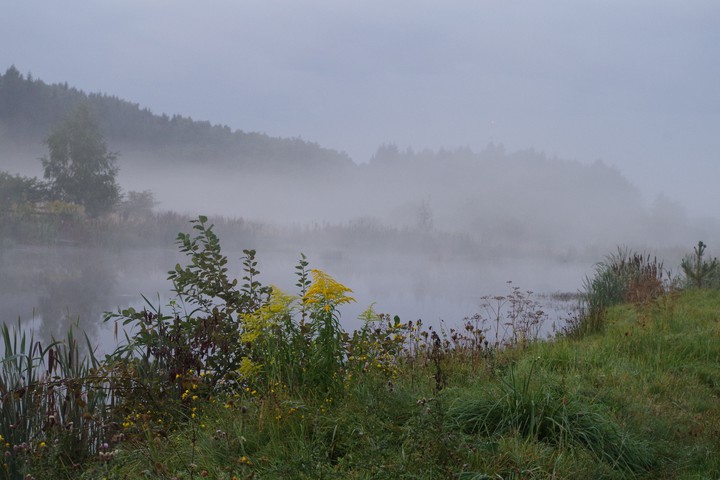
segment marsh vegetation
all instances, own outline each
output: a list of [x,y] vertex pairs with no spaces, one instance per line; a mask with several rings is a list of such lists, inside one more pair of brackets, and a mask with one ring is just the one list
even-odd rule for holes
[[[183,260],[170,273],[174,298],[165,305],[146,300],[145,309],[128,308],[105,316],[118,330],[116,349],[100,358],[79,332],[68,331],[61,340],[40,341],[5,325],[1,384],[4,405],[0,427],[5,443],[3,478],[319,478],[396,478],[404,474],[424,478],[578,478],[688,478],[720,472],[716,455],[719,411],[717,327],[718,290],[698,289],[691,278],[665,282],[662,264],[648,255],[621,251],[599,265],[584,294],[586,310],[552,341],[540,341],[544,315],[530,294],[514,288],[508,295],[485,298],[484,311],[455,326],[435,326],[376,313],[371,306],[360,315],[360,327],[350,332],[339,321],[344,307],[355,302],[353,291],[300,256],[294,271],[294,295],[260,283],[256,251],[244,250],[241,276],[231,276],[221,242],[207,218],[201,217],[176,239]],[[618,286],[608,294],[607,284]]]
[[[601,161],[588,166],[532,151],[508,152],[493,143],[479,153],[464,149],[415,152],[382,145],[368,164],[355,165],[344,155],[309,143],[238,132],[181,117],[159,117],[120,100],[26,78],[11,68],[0,80],[0,93],[11,108],[3,111],[7,134],[18,145],[0,145],[16,164],[27,168],[28,156],[12,149],[49,130],[43,167],[45,179],[0,171],[0,299],[3,305],[1,359],[0,479],[79,478],[218,478],[691,478],[719,476],[720,354],[717,343],[720,268],[702,241],[687,255],[685,247],[700,238],[717,238],[718,222],[692,219],[666,197],[649,206],[629,181]],[[108,149],[91,116],[94,110],[113,141],[127,148],[119,157]],[[628,243],[599,262],[620,237]],[[194,215],[200,209],[216,212],[214,216]],[[12,102],[17,94],[33,101]]]

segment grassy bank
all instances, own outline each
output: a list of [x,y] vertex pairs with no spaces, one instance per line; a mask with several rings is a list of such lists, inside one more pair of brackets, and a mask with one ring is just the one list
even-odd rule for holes
[[351,290],[322,271],[312,270],[303,256],[297,265],[297,295],[259,284],[254,250],[244,251],[242,279],[229,278],[218,238],[204,216],[193,222],[193,233],[178,235],[177,245],[189,260],[169,273],[178,299],[165,306],[149,305],[145,311],[125,310],[107,318],[132,332],[103,360],[86,353],[74,334],[47,346],[5,327],[1,377],[3,462],[0,478],[172,479],[319,478],[435,479],[554,478],[718,478],[720,467],[720,290],[678,289],[676,283],[666,283],[655,259],[633,255],[612,257],[588,283],[588,311],[561,336],[550,341],[537,341],[541,313],[529,295],[516,289],[508,296],[489,299],[496,306],[454,328],[439,329],[366,310],[362,329],[346,333],[339,322],[343,305],[353,301]]
[[[158,434],[151,424],[133,421],[125,427],[131,439],[118,446],[111,462],[90,465],[85,478],[463,478],[718,478],[720,468],[720,291],[687,291],[659,301],[648,313],[627,305],[610,308],[605,332],[577,340],[563,339],[513,348],[498,353],[443,350],[436,362],[431,354],[406,357],[390,377],[375,365],[364,375],[347,379],[342,399],[310,392],[299,396],[280,383],[266,392],[253,391],[198,402],[186,425],[174,432]],[[443,377],[443,388],[438,390],[438,371]]]

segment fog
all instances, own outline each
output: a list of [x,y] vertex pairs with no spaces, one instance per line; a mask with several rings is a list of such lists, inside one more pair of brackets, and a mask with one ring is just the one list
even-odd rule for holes
[[[136,103],[155,114],[182,115],[222,125],[227,130],[268,134],[239,154],[226,145],[208,146],[203,141],[169,144],[134,141],[118,129],[108,132],[108,148],[119,153],[119,182],[124,191],[152,191],[158,204],[146,239],[136,230],[94,243],[63,236],[50,245],[0,244],[2,321],[24,320],[48,338],[78,320],[94,336],[110,338],[98,325],[104,311],[142,303],[141,293],[163,305],[171,294],[166,272],[182,259],[173,243],[177,232],[190,230],[189,218],[210,214],[236,274],[244,247],[257,249],[262,282],[294,291],[293,267],[300,253],[354,290],[358,303],[347,308],[343,321],[351,329],[359,312],[375,301],[377,310],[414,320],[457,322],[479,311],[482,295],[507,293],[512,284],[540,295],[578,290],[595,263],[621,245],[660,256],[671,269],[702,239],[713,253],[720,251],[718,127],[720,123],[719,3],[712,1],[647,1],[533,2],[529,1],[367,2],[356,5],[313,1],[245,2],[93,2],[74,0],[57,5],[30,0],[5,5],[0,20],[0,44],[0,68],[13,66],[49,83],[64,82],[87,92],[103,92]],[[0,127],[0,170],[40,177],[45,131]],[[274,145],[274,137],[307,140],[334,151],[318,162],[307,161],[314,144],[304,145],[294,162],[295,144]]]
[[136,102],[156,113],[178,113],[244,130],[285,137],[300,137],[350,154],[356,163],[366,163],[383,142],[417,149],[468,146],[477,152],[493,141],[514,151],[532,147],[551,155],[590,164],[598,159],[619,169],[652,200],[660,193],[679,202],[695,216],[714,216],[720,197],[714,181],[720,174],[717,153],[720,148],[720,65],[718,58],[720,6],[715,0],[557,1],[502,0],[433,2],[411,1],[347,3],[311,0],[264,2],[219,1],[207,6],[186,0],[149,2],[72,0],[61,5],[29,0],[4,4],[0,25],[0,69],[13,65],[48,82],[64,82],[89,92],[103,91]]
[[359,327],[358,314],[374,302],[377,311],[434,324],[459,325],[465,317],[482,312],[483,295],[507,295],[514,286],[530,291],[548,313],[545,334],[561,326],[576,303],[558,303],[548,296],[558,292],[577,292],[597,262],[621,246],[660,256],[667,267],[677,269],[680,259],[701,238],[717,250],[714,239],[720,238],[720,225],[717,220],[690,216],[678,202],[661,196],[647,203],[639,189],[616,169],[599,162],[589,165],[551,157],[532,150],[512,152],[492,143],[483,150],[402,151],[391,145],[381,146],[368,164],[334,170],[299,169],[256,171],[179,163],[169,169],[166,161],[137,152],[121,156],[119,179],[125,190],[152,190],[158,203],[148,228],[154,231],[145,241],[135,233],[86,247],[73,238],[60,238],[51,246],[4,245],[0,261],[3,273],[2,294],[5,322],[20,317],[44,336],[59,335],[76,321],[106,348],[112,343],[112,325],[99,326],[104,312],[129,306],[146,307],[142,294],[155,306],[165,307],[172,295],[167,273],[177,263],[187,262],[173,244],[178,231],[192,231],[188,220],[199,214],[211,215],[234,275],[240,278],[242,249],[257,249],[262,283],[274,284],[287,291],[296,292],[294,270],[300,253],[307,254],[311,267],[323,269],[354,290],[357,303],[343,309],[343,324],[350,329]]

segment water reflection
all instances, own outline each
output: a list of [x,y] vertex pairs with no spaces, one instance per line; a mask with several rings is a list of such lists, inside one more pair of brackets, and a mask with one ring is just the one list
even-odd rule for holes
[[[116,249],[67,246],[37,247],[7,247],[0,252],[0,321],[12,324],[20,318],[25,329],[35,330],[35,336],[45,341],[63,337],[70,326],[77,325],[107,352],[114,344],[112,327],[102,323],[104,312],[131,307],[145,308],[144,296],[162,308],[172,296],[172,286],[166,274],[177,262],[184,263],[188,260],[173,248],[138,248]],[[517,286],[537,292],[574,291],[587,265],[544,261],[530,265],[527,260],[467,262],[460,259],[431,260],[378,252],[336,256],[305,248],[312,267],[322,269],[353,289],[357,304],[342,306],[342,323],[347,330],[359,328],[361,323],[356,317],[374,301],[376,311],[400,316],[403,321],[423,320],[426,325],[437,325],[442,321],[451,326],[462,325],[463,319],[482,312],[482,295],[507,295],[509,291],[507,280],[512,279]],[[273,251],[258,251],[260,282],[273,284],[290,293],[296,292],[294,269],[298,253],[287,248]],[[574,303],[555,304],[538,296],[538,300],[549,314],[547,334]],[[241,278],[241,249],[224,251],[229,260],[229,275]]]
[[71,249],[64,249],[54,260],[43,264],[43,271],[35,274],[38,297],[38,313],[41,319],[40,336],[45,340],[52,338],[62,338],[70,327],[75,325],[92,337],[97,333],[98,321],[113,299],[117,284],[117,273],[115,267],[109,263],[108,256],[97,250]]
[[0,302],[2,306],[0,321],[10,324],[19,322],[23,328],[32,330],[36,338],[44,342],[65,337],[66,332],[71,326],[85,332],[93,339],[99,336],[104,312],[137,304],[144,289],[146,293],[168,288],[161,283],[160,269],[167,270],[162,264],[168,257],[167,252],[160,250],[136,250],[130,251],[64,246],[40,247],[34,245],[3,249],[0,255]]

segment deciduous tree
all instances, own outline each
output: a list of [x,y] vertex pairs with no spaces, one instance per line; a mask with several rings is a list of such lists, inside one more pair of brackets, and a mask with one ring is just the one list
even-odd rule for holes
[[120,189],[116,181],[118,170],[115,164],[117,155],[108,151],[104,137],[100,129],[87,105],[82,105],[54,129],[45,142],[49,150],[49,156],[41,159],[44,169],[44,177],[49,180],[51,191],[57,198],[82,205],[90,216],[98,216],[112,209],[120,199]]

